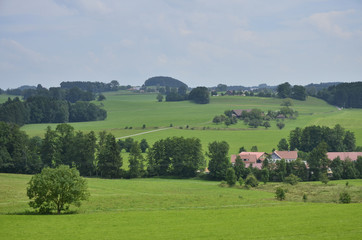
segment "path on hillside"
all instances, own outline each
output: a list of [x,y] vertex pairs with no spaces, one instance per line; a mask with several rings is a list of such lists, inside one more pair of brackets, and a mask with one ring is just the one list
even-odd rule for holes
[[145,134],[151,133],[159,131],[171,129],[173,127],[166,127],[168,128],[163,128],[149,131],[135,134],[126,136],[124,136],[116,138],[117,140],[120,139],[131,137],[132,137]]

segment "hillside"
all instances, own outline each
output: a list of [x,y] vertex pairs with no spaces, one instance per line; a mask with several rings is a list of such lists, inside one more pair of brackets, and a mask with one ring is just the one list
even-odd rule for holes
[[[230,144],[229,154],[235,154],[242,145],[249,149],[256,144],[259,150],[269,152],[276,147],[280,139],[288,137],[290,130],[311,125],[323,125],[331,127],[337,124],[341,124],[346,129],[354,132],[357,140],[357,145],[362,145],[362,127],[360,123],[362,116],[362,110],[356,109],[349,109],[339,110],[320,99],[309,97],[306,102],[293,100],[293,109],[299,111],[299,117],[295,120],[285,120],[285,129],[279,130],[273,122],[271,128],[267,129],[260,127],[256,129],[249,128],[242,122],[227,127],[223,124],[219,125],[212,123],[213,116],[221,114],[228,109],[246,109],[259,108],[265,111],[280,109],[281,99],[273,98],[244,97],[238,96],[211,97],[209,105],[199,105],[188,102],[157,102],[155,94],[132,94],[126,91],[105,93],[107,100],[102,103],[108,114],[107,120],[99,122],[92,122],[70,123],[77,130],[99,132],[105,130],[113,133],[116,137],[121,138],[132,136],[137,140],[145,139],[151,144],[162,138],[173,136],[196,137],[200,138],[205,152],[209,142],[225,140]],[[21,128],[32,136],[37,135],[42,137],[48,125],[55,127],[55,124],[31,124]],[[100,105],[101,103],[93,102]]]
[[188,86],[186,84],[179,80],[175,79],[171,77],[157,76],[158,77],[153,77],[146,80],[144,84],[144,86],[162,86],[166,87],[166,86],[170,87],[174,87],[178,88],[182,86],[186,87],[187,88]]

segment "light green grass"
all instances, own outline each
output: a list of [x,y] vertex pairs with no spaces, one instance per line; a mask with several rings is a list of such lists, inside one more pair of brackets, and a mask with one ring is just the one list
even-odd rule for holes
[[[264,111],[280,109],[281,99],[273,98],[244,97],[236,96],[212,97],[210,103],[205,105],[195,104],[187,101],[179,102],[156,102],[156,94],[127,94],[123,91],[106,93],[107,100],[102,103],[108,112],[108,117],[105,121],[72,123],[76,130],[99,132],[105,130],[111,132],[118,138],[140,133],[149,133],[133,137],[137,140],[147,139],[150,144],[160,139],[174,136],[197,137],[201,139],[205,152],[209,142],[224,140],[230,144],[230,154],[236,154],[240,147],[244,146],[249,150],[254,145],[258,146],[259,150],[269,152],[276,147],[281,138],[287,138],[290,131],[296,127],[305,127],[311,125],[322,125],[332,127],[336,124],[340,124],[347,129],[354,132],[357,140],[357,145],[362,145],[362,125],[358,123],[362,117],[362,109],[345,109],[341,111],[319,99],[309,97],[306,102],[293,100],[293,108],[299,112],[299,117],[295,120],[285,120],[286,127],[281,130],[277,129],[275,120],[271,122],[272,127],[266,130],[265,128],[251,129],[242,122],[227,127],[223,124],[217,125],[212,123],[213,116],[222,114],[226,109],[246,109],[259,108]],[[50,125],[54,128],[57,124],[32,124],[21,128],[31,136],[42,136],[47,126]],[[169,127],[171,123],[174,127],[172,129],[154,132],[149,131]],[[142,129],[142,124],[146,124],[146,129]],[[125,127],[132,127],[132,129],[125,129]],[[190,129],[185,129],[188,124]],[[182,131],[179,127],[183,127]]]
[[[28,209],[25,192],[26,184],[32,176],[26,175],[0,174],[0,220],[1,226],[0,239],[359,239],[362,233],[362,228],[360,221],[362,214],[362,204],[309,203],[285,201],[281,202],[274,199],[274,193],[264,190],[247,190],[235,188],[224,188],[218,187],[218,182],[195,180],[147,179],[119,180],[88,179],[91,196],[89,201],[83,203],[78,214],[62,215],[18,215]],[[362,186],[362,180],[349,180],[350,185]],[[336,181],[332,183],[343,186],[346,181]],[[316,182],[307,184],[321,184]],[[276,184],[270,184],[271,188]]]

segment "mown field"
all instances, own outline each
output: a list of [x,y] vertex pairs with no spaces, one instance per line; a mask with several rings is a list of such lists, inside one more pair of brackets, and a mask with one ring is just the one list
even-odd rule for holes
[[[248,127],[243,122],[227,127],[223,124],[217,125],[212,123],[213,116],[222,114],[226,109],[247,109],[258,108],[264,111],[280,109],[281,99],[273,98],[244,97],[236,96],[212,97],[210,104],[202,105],[192,103],[187,101],[179,102],[156,102],[156,94],[134,94],[122,91],[106,93],[107,100],[101,103],[95,102],[97,104],[103,104],[108,113],[108,118],[104,121],[92,122],[72,123],[76,130],[100,132],[104,130],[111,132],[118,138],[130,136],[137,140],[144,138],[151,144],[160,139],[173,136],[196,137],[200,138],[206,152],[208,143],[223,140],[230,144],[230,154],[236,154],[240,147],[245,146],[249,151],[252,146],[256,145],[260,151],[271,152],[277,145],[281,138],[287,138],[290,131],[296,127],[303,127],[311,125],[323,125],[332,127],[336,124],[340,124],[346,129],[354,132],[357,140],[357,145],[362,145],[362,126],[360,122],[362,115],[362,109],[349,109],[339,110],[321,100],[311,97],[304,101],[293,100],[293,109],[299,111],[299,117],[295,120],[285,120],[286,127],[280,131],[276,126],[276,121],[271,122],[272,127],[268,129],[261,127],[254,129]],[[47,126],[50,125],[54,128],[57,124],[31,124],[21,128],[31,136],[42,136]],[[145,123],[146,129],[142,128]],[[132,136],[136,134],[142,135]]]
[[[91,196],[75,214],[53,215],[33,215],[26,211],[32,211],[27,205],[27,198],[25,193],[26,185],[31,175],[0,174],[0,220],[1,226],[0,239],[360,239],[362,228],[360,221],[362,214],[362,180],[349,180],[349,186],[345,186],[345,181],[334,181],[326,185],[319,182],[309,183],[301,183],[295,186],[273,183],[262,185],[255,190],[248,190],[236,188],[220,188],[216,182],[198,180],[154,179],[111,180],[99,179],[87,179]],[[345,190],[350,192],[354,203],[348,204],[337,204],[336,193]],[[287,201],[277,201],[274,197],[274,188],[280,185],[288,189]],[[304,203],[299,195],[305,191],[308,195],[308,202]],[[317,194],[313,197],[313,192],[318,192],[324,195]]]

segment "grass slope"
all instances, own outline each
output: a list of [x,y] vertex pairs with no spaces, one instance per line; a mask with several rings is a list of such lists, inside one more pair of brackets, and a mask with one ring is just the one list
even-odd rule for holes
[[[314,239],[356,239],[360,238],[362,231],[360,220],[362,216],[362,203],[347,204],[276,201],[273,192],[269,192],[277,185],[268,184],[259,190],[247,190],[235,188],[219,188],[217,182],[194,180],[148,179],[118,180],[88,179],[91,196],[90,200],[84,203],[79,210],[80,214],[56,215],[22,215],[28,208],[25,193],[26,184],[32,176],[26,175],[0,174],[0,220],[1,224],[0,239],[158,239]],[[349,180],[349,187],[361,192],[362,180]],[[334,181],[329,192],[334,186],[343,187],[345,181]],[[305,184],[327,187],[318,182]],[[361,195],[355,201],[362,201]],[[303,184],[298,184],[304,188]]]
[[[181,102],[156,102],[156,94],[131,94],[123,91],[106,93],[107,100],[102,103],[108,112],[108,118],[104,121],[92,122],[72,123],[76,130],[97,132],[105,130],[111,132],[117,137],[123,137],[141,134],[133,137],[137,140],[144,138],[151,144],[160,139],[172,136],[197,137],[201,139],[205,152],[209,143],[216,140],[226,140],[230,146],[230,154],[237,153],[240,147],[245,146],[249,151],[252,146],[257,145],[260,151],[265,151],[269,152],[276,147],[281,138],[287,138],[290,131],[296,127],[303,127],[311,125],[324,125],[332,127],[336,124],[340,124],[347,129],[354,132],[357,140],[357,145],[362,145],[362,125],[358,123],[362,117],[362,109],[345,109],[341,111],[319,99],[309,97],[306,102],[293,100],[293,108],[299,112],[298,120],[285,120],[286,126],[283,130],[277,129],[275,121],[271,122],[272,126],[269,130],[262,127],[255,129],[248,128],[242,121],[227,128],[223,124],[217,125],[211,122],[214,116],[221,114],[228,109],[246,109],[259,108],[265,111],[280,109],[281,99],[271,98],[246,97],[234,96],[212,97],[210,104],[203,105],[195,104],[187,101]],[[55,127],[57,124],[35,124],[24,126],[22,129],[32,136],[36,135],[41,136],[48,125]],[[172,124],[173,128],[157,131],[164,128],[168,128]],[[142,129],[144,123],[146,128]],[[133,129],[124,129],[128,127]],[[188,124],[189,128],[185,129]]]

